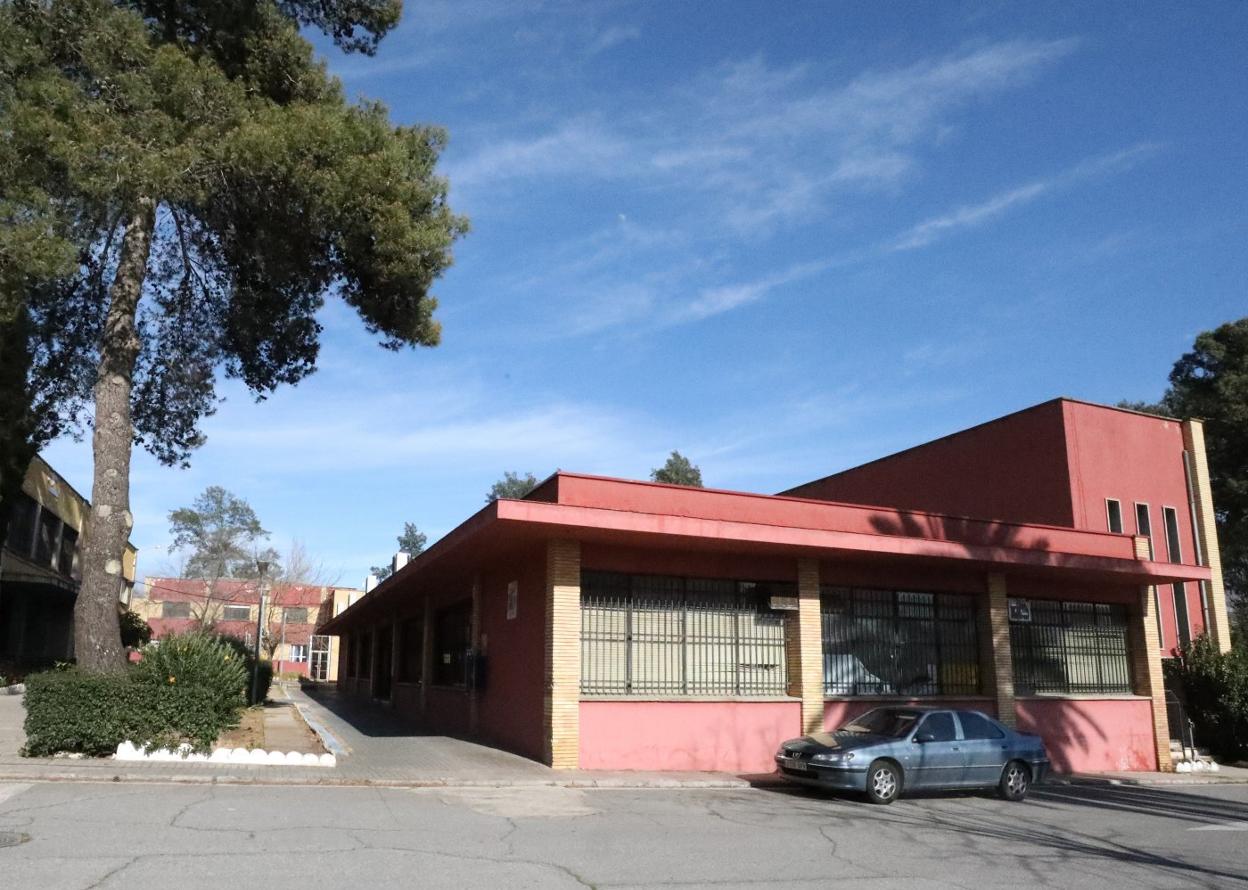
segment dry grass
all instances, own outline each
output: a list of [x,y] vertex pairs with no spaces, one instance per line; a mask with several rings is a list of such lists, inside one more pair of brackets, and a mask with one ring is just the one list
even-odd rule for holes
[[248,707],[243,713],[238,726],[222,734],[217,740],[216,747],[259,749],[265,749],[264,714],[264,706]]

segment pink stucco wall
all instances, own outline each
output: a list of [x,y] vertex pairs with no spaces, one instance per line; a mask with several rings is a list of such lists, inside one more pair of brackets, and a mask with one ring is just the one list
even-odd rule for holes
[[1141,698],[1079,699],[1019,698],[1016,703],[1017,727],[1020,731],[1037,734],[1043,738],[1054,770],[1060,772],[1139,770],[1151,771],[1157,769],[1150,699]]
[[914,706],[937,707],[980,711],[990,716],[995,716],[995,702],[988,698],[972,698],[955,700],[924,698],[922,699],[850,699],[825,701],[824,712],[824,726],[827,731],[835,731],[854,718],[877,707],[894,706]]
[[800,704],[796,701],[724,702],[582,701],[580,705],[580,766],[584,769],[651,770],[714,770],[744,773],[771,772],[774,768],[774,754],[779,743],[800,734]]

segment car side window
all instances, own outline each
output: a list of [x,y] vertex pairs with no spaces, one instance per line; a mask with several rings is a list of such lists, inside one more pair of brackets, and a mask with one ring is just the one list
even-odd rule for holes
[[936,712],[928,715],[920,727],[919,732],[931,735],[932,741],[941,742],[956,741],[957,735],[953,715],[948,712]]
[[981,715],[974,712],[960,711],[958,715],[962,726],[964,740],[994,740],[1004,738],[1004,733],[990,721]]

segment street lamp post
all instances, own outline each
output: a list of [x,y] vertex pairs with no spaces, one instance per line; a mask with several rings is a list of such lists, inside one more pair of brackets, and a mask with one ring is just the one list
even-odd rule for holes
[[253,659],[252,694],[252,705],[258,704],[261,642],[266,604],[267,583],[266,576],[268,565],[268,561],[260,560],[257,564],[259,576],[259,590],[260,594]]

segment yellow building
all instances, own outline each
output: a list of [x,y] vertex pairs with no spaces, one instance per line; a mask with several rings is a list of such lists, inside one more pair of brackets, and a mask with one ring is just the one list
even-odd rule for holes
[[340,642],[337,636],[321,634],[319,628],[364,596],[365,591],[359,589],[334,587],[328,589],[328,595],[320,606],[317,625],[317,632],[312,638],[310,674],[311,679],[324,682],[336,682],[338,678],[339,646]]
[[[40,457],[34,457],[8,514],[7,529],[0,530],[4,541],[0,551],[0,660],[37,664],[73,658],[73,609],[80,583],[79,546],[90,503]],[[119,608],[128,608],[133,593],[137,550],[127,543],[118,595]]]

